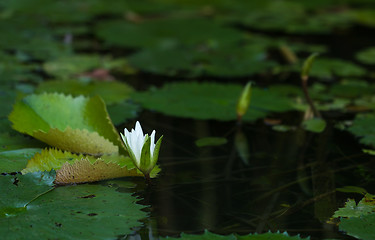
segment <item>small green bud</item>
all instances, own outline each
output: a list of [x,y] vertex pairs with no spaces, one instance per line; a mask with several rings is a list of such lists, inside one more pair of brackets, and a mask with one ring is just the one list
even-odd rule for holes
[[248,82],[244,88],[240,96],[238,101],[236,110],[238,119],[242,119],[243,116],[247,111],[249,107],[251,98],[251,82]]

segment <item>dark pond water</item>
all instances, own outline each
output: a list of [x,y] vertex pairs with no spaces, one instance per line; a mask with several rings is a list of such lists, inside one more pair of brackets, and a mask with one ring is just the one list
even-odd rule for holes
[[[201,121],[172,118],[150,113],[144,114],[141,118],[148,130],[155,129],[164,135],[164,142],[159,161],[163,170],[158,179],[153,180],[153,185],[145,188],[145,184],[140,179],[137,190],[144,199],[141,203],[151,206],[145,210],[150,212],[151,218],[145,221],[145,227],[140,231],[143,239],[148,239],[149,234],[165,236],[178,236],[181,232],[200,233],[205,229],[222,234],[229,234],[235,232],[242,234],[272,231],[286,231],[294,235],[309,236],[313,239],[353,239],[340,233],[335,225],[327,222],[334,212],[345,203],[348,197],[360,199],[360,195],[336,192],[336,188],[349,185],[365,187],[370,193],[373,189],[374,174],[370,172],[373,165],[369,157],[361,153],[361,149],[357,142],[350,134],[337,130],[330,124],[322,134],[317,134],[298,129],[284,133],[273,131],[270,126],[261,121],[240,126],[233,122]],[[194,140],[206,136],[226,137],[229,141],[226,145],[211,147],[195,147]],[[239,148],[246,157],[242,157]]]

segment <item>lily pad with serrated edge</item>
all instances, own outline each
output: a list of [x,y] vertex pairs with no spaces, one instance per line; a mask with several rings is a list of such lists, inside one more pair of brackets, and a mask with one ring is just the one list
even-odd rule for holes
[[[64,152],[57,149],[44,149],[41,153],[37,153],[33,158],[29,160],[26,166],[22,171],[23,175],[30,172],[56,170],[56,178],[55,183],[60,184],[67,184],[87,182],[93,182],[107,179],[132,176],[144,176],[135,166],[129,157],[118,155],[104,155],[99,158],[97,158],[90,156],[79,155],[68,152]],[[151,173],[151,177],[155,177],[160,170],[158,167],[155,167]]]
[[99,96],[88,98],[81,96],[75,98],[55,93],[46,93],[38,95],[30,95],[15,104],[13,110],[8,119],[13,123],[12,127],[19,132],[28,134],[47,143],[65,150],[96,155],[101,154],[118,152],[118,147],[123,154],[125,151],[122,147],[122,142],[108,115],[104,102]]

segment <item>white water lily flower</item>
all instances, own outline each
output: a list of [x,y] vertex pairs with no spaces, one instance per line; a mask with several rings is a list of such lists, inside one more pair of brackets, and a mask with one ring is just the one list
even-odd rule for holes
[[124,131],[124,135],[120,133],[130,157],[138,169],[148,178],[151,171],[155,166],[158,158],[161,141],[163,136],[160,137],[155,145],[155,129],[149,137],[147,133],[144,135],[140,124],[137,120],[136,124],[135,129],[132,129],[130,133],[125,127]]

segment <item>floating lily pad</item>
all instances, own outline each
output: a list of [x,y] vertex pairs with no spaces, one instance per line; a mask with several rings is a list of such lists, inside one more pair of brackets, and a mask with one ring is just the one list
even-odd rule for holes
[[345,218],[341,219],[341,221],[339,225],[339,230],[344,231],[347,235],[355,237],[358,239],[365,240],[371,240],[375,239],[375,214],[369,214],[359,217],[353,217],[345,219]]
[[[347,77],[359,77],[364,75],[367,73],[366,69],[351,62],[346,61],[339,59],[335,59],[319,57],[320,58],[315,59],[310,72],[308,76],[313,76],[319,78],[325,79],[329,79],[334,76]],[[300,72],[302,67],[296,64],[293,68],[294,71]]]
[[206,230],[203,234],[197,235],[199,234],[188,234],[182,233],[180,237],[178,238],[169,237],[163,238],[159,238],[163,240],[166,239],[171,239],[192,240],[198,239],[211,240],[260,240],[264,239],[271,240],[303,240],[303,239],[307,240],[310,238],[303,238],[298,235],[299,236],[289,236],[286,232],[282,233],[276,232],[278,233],[271,233],[271,232],[260,234],[252,234],[241,236],[232,234],[230,235],[221,235],[212,233]]
[[4,19],[0,22],[0,32],[4,33],[0,39],[0,48],[3,49],[16,51],[20,54],[22,54],[26,57],[45,59],[56,56],[60,56],[64,54],[69,50],[63,46],[62,41],[56,41],[52,33],[51,29],[45,28],[41,23],[37,21],[37,18],[29,18],[25,16],[19,15],[16,17]]
[[305,5],[295,1],[265,1],[253,8],[246,8],[237,12],[237,15],[223,16],[233,21],[240,22],[240,23],[253,28],[270,31],[281,31],[289,33],[296,33],[300,34],[304,33],[325,34],[331,33],[333,30],[346,28],[350,26],[353,18],[350,11],[335,11],[328,9],[322,10],[322,7],[315,9],[305,7]]
[[[375,64],[375,47],[370,47],[372,48],[368,48],[361,51],[356,54],[356,58],[363,63],[368,64]],[[375,10],[374,13],[375,15]]]
[[334,218],[341,217],[349,218],[352,217],[359,217],[370,214],[374,214],[375,212],[375,205],[370,203],[364,198],[357,205],[354,199],[350,199],[346,202],[345,207],[341,208],[335,212],[333,216]]
[[128,119],[132,119],[138,116],[138,112],[140,111],[140,107],[138,105],[125,101],[123,102],[109,105],[107,108],[109,114],[111,118],[113,123],[116,125],[123,123]]
[[175,19],[157,19],[140,23],[132,23],[124,21],[102,21],[98,24],[96,34],[103,39],[109,44],[117,46],[137,48],[142,47],[164,47],[182,45],[186,45],[190,46],[195,45],[219,45],[241,41],[245,35],[241,32],[232,28],[222,26],[218,23],[204,19],[196,18],[177,18]]
[[375,13],[375,9],[361,9],[353,11],[353,14],[355,18],[356,22],[369,27],[375,27],[375,21],[374,17],[373,17]]
[[[136,101],[142,104],[143,107],[154,111],[158,111],[171,116],[185,117],[197,119],[215,119],[225,121],[237,119],[236,112],[236,106],[238,98],[241,93],[243,87],[239,85],[235,84],[201,83],[191,82],[169,83],[158,89],[150,89],[149,91],[132,94],[132,98]],[[293,110],[293,98],[288,95],[294,96],[295,88],[292,87],[276,86],[268,89],[261,89],[254,87],[252,89],[252,102],[249,110],[243,118],[245,120],[253,120],[264,117],[269,113],[273,111],[278,112]]]
[[83,76],[83,72],[84,73],[90,70],[97,69],[109,69],[122,67],[127,63],[122,59],[112,59],[108,57],[101,57],[98,55],[70,55],[66,56],[63,56],[53,60],[44,63],[43,67],[46,72],[60,79],[68,79],[73,77],[77,78],[79,76]]
[[[51,189],[51,185],[54,179],[52,174],[37,172],[20,176],[0,176],[1,192],[1,211],[9,217],[0,217],[0,232],[1,236],[11,239],[39,239],[44,238],[75,239],[112,239],[118,236],[132,233],[131,228],[141,226],[139,220],[148,216],[145,212],[140,210],[145,207],[135,203],[137,199],[131,193],[117,191],[116,185],[110,183],[98,185],[85,185],[58,187],[40,196],[36,199],[30,202],[36,196]],[[11,212],[10,209],[24,209],[25,210]],[[17,185],[13,184],[17,177]],[[25,207],[28,202],[30,203]]]
[[[88,182],[93,182],[107,179],[132,176],[144,176],[140,171],[139,172],[129,157],[118,155],[104,155],[98,158],[91,156],[84,156],[62,151],[57,149],[45,149],[40,153],[38,153],[28,161],[26,166],[22,171],[23,174],[39,171],[51,171],[52,169],[56,170],[56,178],[55,183],[60,184],[66,184]],[[157,166],[151,173],[151,177],[155,177],[160,170]]]
[[9,172],[17,172],[26,167],[26,166],[28,159],[32,158],[35,154],[41,151],[41,149],[39,148],[28,148],[26,149],[22,149],[6,151],[0,152],[0,173]]
[[20,132],[28,134],[49,144],[65,150],[81,153],[99,154],[108,153],[114,153],[118,152],[118,146],[121,150],[122,143],[117,132],[108,116],[103,100],[99,97],[86,98],[81,96],[76,98],[55,93],[51,94],[46,93],[39,95],[31,95],[16,103],[12,112],[9,117],[14,129]]
[[16,82],[24,81],[28,81],[32,80],[35,81],[39,81],[40,77],[32,73],[32,71],[38,69],[38,67],[36,64],[28,63],[25,62],[15,56],[6,54],[0,52],[0,82],[9,82],[18,81]]
[[65,81],[47,81],[40,84],[36,90],[36,93],[40,93],[47,92],[51,93],[55,92],[67,94],[70,94],[74,96],[84,95],[87,96],[93,96],[98,95],[102,97],[106,104],[118,103],[128,98],[130,94],[134,89],[127,84],[115,81],[91,81],[69,80]]
[[170,48],[166,49],[160,48],[156,48],[146,49],[129,57],[129,63],[135,67],[140,68],[141,70],[150,72],[156,74],[169,75],[173,76],[178,74],[185,77],[194,76],[205,75],[221,77],[238,77],[252,75],[252,74],[264,72],[277,64],[273,61],[267,60],[267,55],[266,48],[262,45],[254,45],[244,46],[240,48],[234,45],[225,47],[201,49],[193,48]]
[[357,115],[352,124],[348,129],[349,132],[360,138],[360,142],[364,144],[370,145],[374,147],[375,147],[375,130],[373,126],[375,125],[375,115],[373,114],[367,114],[363,115]]
[[23,176],[19,174],[14,176],[12,175],[0,176],[0,188],[2,189],[0,192],[0,232],[2,236],[10,236],[5,234],[10,230],[9,222],[7,217],[12,217],[17,216],[17,213],[22,213],[21,216],[27,211],[26,205],[36,197],[41,194],[49,190],[53,189],[53,182],[55,178],[55,172],[37,172],[30,174]]

